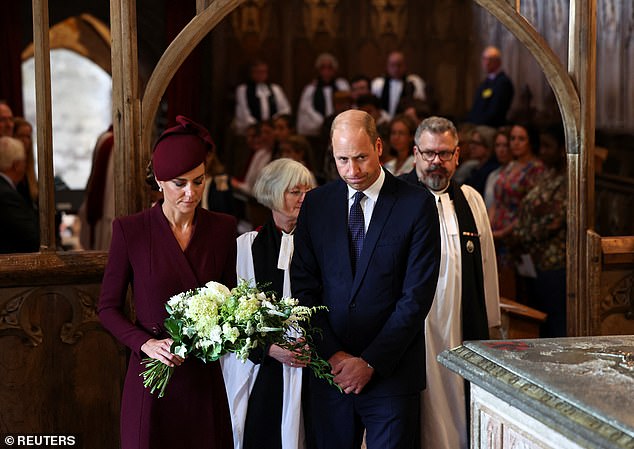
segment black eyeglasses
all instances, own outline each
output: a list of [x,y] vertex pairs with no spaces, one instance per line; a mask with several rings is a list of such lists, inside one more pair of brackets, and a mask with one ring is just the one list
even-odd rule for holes
[[437,157],[444,162],[451,160],[454,155],[456,151],[457,147],[456,147],[451,151],[447,150],[439,151],[439,152],[427,150],[421,152],[420,148],[416,147],[417,151],[426,162],[431,162]]

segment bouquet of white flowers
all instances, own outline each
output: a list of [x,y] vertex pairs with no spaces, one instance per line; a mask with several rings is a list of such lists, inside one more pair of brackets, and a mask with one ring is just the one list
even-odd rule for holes
[[[324,379],[335,386],[328,362],[319,357],[310,344],[310,318],[313,313],[326,307],[313,307],[299,306],[297,299],[284,297],[278,300],[273,293],[265,293],[241,279],[239,285],[231,290],[222,284],[212,281],[202,287],[175,295],[165,304],[169,315],[163,324],[173,340],[171,352],[182,357],[195,356],[204,362],[215,361],[228,352],[235,353],[238,359],[245,361],[252,349],[273,344],[292,350],[302,350],[302,356],[317,377]],[[155,359],[145,358],[143,362],[147,368],[142,374],[145,388],[150,388],[153,394],[157,389],[161,398],[174,369]]]

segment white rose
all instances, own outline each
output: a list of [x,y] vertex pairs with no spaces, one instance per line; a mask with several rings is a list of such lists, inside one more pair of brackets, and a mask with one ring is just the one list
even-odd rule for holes
[[209,294],[216,297],[220,297],[225,298],[230,296],[231,294],[230,290],[224,285],[220,283],[214,281],[210,281],[205,284],[206,289],[207,289]]

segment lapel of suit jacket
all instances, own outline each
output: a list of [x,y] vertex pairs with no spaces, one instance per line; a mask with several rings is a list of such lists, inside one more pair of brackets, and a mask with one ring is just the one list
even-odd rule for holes
[[390,173],[385,172],[385,180],[380,192],[377,203],[374,208],[370,223],[364,240],[363,247],[360,257],[357,263],[357,271],[354,277],[351,293],[351,299],[355,296],[368,269],[370,260],[373,252],[377,244],[382,231],[386,223],[396,199],[395,192],[398,182]]
[[[181,291],[185,291],[194,288],[201,287],[200,283],[195,273],[172,231],[159,203],[151,210],[155,216],[153,222],[159,226],[152,226],[152,236],[151,241],[153,257],[163,257],[167,258],[175,273],[177,273],[182,285]],[[190,240],[190,245],[194,240],[194,234]],[[196,233],[197,229],[193,231]]]

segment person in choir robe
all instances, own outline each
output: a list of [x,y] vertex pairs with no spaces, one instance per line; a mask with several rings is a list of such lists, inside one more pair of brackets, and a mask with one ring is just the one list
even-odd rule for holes
[[32,205],[17,189],[17,185],[24,179],[26,170],[26,155],[24,147],[20,140],[3,135],[0,139],[0,216],[0,254],[33,252],[37,252],[40,244],[38,215]]
[[463,379],[442,366],[435,358],[443,351],[458,346],[465,340],[489,339],[489,328],[500,326],[500,315],[496,260],[492,234],[484,202],[478,191],[467,185],[458,185],[452,179],[459,158],[458,133],[452,122],[444,118],[433,116],[422,121],[416,131],[414,148],[415,168],[402,178],[410,183],[424,186],[434,195],[440,223],[441,262],[439,279],[433,304],[425,322],[427,388],[423,391],[421,407],[422,430],[421,435],[423,449],[464,449],[468,448],[467,415],[468,400]]
[[[98,314],[103,326],[132,351],[124,384],[121,411],[121,449],[187,448],[192,449],[228,449],[232,447],[230,417],[219,362],[205,363],[196,358],[183,359],[170,352],[172,341],[164,327],[164,321],[167,316],[165,304],[173,295],[205,285],[208,281],[217,281],[232,289],[236,284],[236,219],[228,215],[208,211],[199,207],[205,181],[205,158],[213,143],[207,131],[201,126],[182,116],[177,116],[177,125],[166,130],[159,138],[152,155],[152,165],[156,181],[164,197],[152,207],[141,212],[114,220],[112,239],[98,306]],[[148,356],[175,368],[164,397],[159,398],[143,386],[141,360]],[[125,313],[126,298],[129,285],[133,290],[133,300],[136,320],[132,323]]]
[[404,54],[399,51],[393,51],[388,54],[386,66],[386,75],[372,80],[371,89],[372,93],[380,99],[382,109],[387,112],[389,119],[393,118],[398,113],[397,109],[402,101],[408,99],[417,99],[426,100],[425,87],[425,83],[419,75],[407,73],[407,66]]
[[364,430],[368,448],[395,449],[414,449],[419,431],[420,392],[425,386],[425,343],[422,323],[431,305],[438,278],[440,243],[438,215],[434,212],[434,197],[425,190],[398,180],[381,166],[379,158],[383,149],[373,118],[365,112],[352,109],[340,114],[333,122],[331,134],[333,153],[341,179],[316,188],[307,194],[298,217],[291,271],[291,283],[294,296],[305,306],[327,306],[329,311],[313,314],[313,324],[323,332],[313,337],[317,353],[331,364],[335,382],[341,387],[343,393],[322,379],[308,375],[308,426],[316,449],[337,449],[360,448]]
[[486,77],[478,87],[475,92],[471,109],[465,121],[478,125],[486,125],[492,127],[499,127],[507,124],[507,114],[512,103],[514,93],[514,89],[512,81],[501,68],[502,63],[500,50],[493,46],[487,46],[482,54],[482,64],[483,68],[486,73]]
[[279,85],[269,82],[269,69],[267,64],[261,60],[255,60],[250,65],[250,74],[248,82],[239,85],[236,89],[235,97],[236,103],[234,120],[233,124],[237,134],[244,134],[248,126],[265,120],[270,120],[275,116],[281,114],[290,114],[292,111],[291,107],[283,90]]
[[345,79],[337,77],[338,63],[334,56],[328,53],[322,53],[316,58],[315,67],[318,73],[317,77],[303,88],[297,112],[297,133],[305,136],[318,137],[321,131],[323,123],[325,118],[334,112],[333,98],[335,91],[349,91],[350,87],[348,83]]
[[[223,357],[222,365],[232,419],[235,449],[300,449],[305,447],[305,441],[302,407],[302,369],[307,363],[298,358],[296,353],[274,344],[257,352],[253,352],[244,364],[232,354]],[[237,276],[253,283],[268,284],[267,290],[273,291],[277,297],[291,297],[289,266],[293,253],[293,235],[297,218],[306,193],[316,186],[315,178],[303,164],[286,158],[281,158],[273,161],[263,168],[254,187],[254,195],[259,202],[272,210],[272,219],[259,229],[241,235],[237,240]]]
[[81,224],[79,239],[82,247],[87,250],[96,250],[107,251],[110,245],[112,234],[112,222],[115,217],[114,194],[114,137],[112,124],[108,129],[99,136],[93,152],[91,172],[86,185],[84,201],[80,207],[78,214]]

